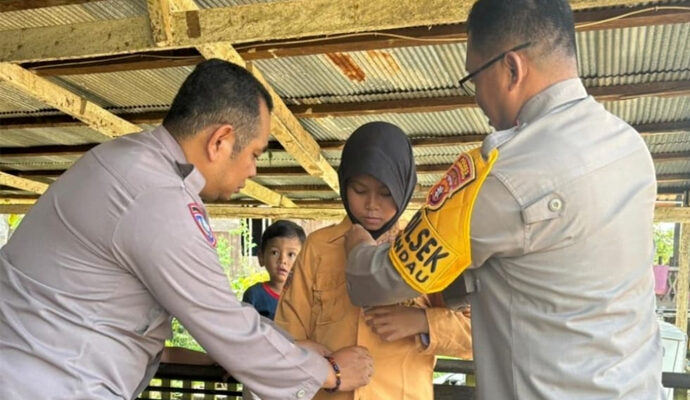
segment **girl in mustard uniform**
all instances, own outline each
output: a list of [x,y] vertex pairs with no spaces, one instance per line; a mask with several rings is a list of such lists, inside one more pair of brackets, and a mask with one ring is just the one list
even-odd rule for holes
[[338,173],[342,200],[348,216],[339,224],[316,231],[308,237],[294,266],[290,282],[285,285],[275,315],[276,324],[287,330],[296,340],[310,340],[324,346],[324,353],[352,345],[365,346],[374,358],[374,375],[369,385],[352,392],[318,393],[315,399],[343,400],[380,400],[384,399],[407,400],[433,400],[433,368],[437,354],[471,359],[471,336],[469,319],[461,313],[433,306],[427,297],[420,297],[405,304],[371,308],[365,310],[350,303],[345,284],[345,267],[344,236],[354,220],[368,230],[378,242],[392,241],[398,231],[397,221],[412,197],[416,183],[416,172],[411,145],[407,136],[397,126],[383,122],[374,122],[363,125],[354,132],[345,144]]

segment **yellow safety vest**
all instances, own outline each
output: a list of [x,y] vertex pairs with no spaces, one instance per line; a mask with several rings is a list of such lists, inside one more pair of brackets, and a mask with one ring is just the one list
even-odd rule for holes
[[469,152],[461,154],[444,175],[428,192],[426,203],[414,216],[405,229],[398,234],[389,252],[390,260],[407,284],[414,289],[425,294],[442,291],[460,275],[471,263],[470,225],[473,207],[480,189],[498,156],[498,149],[493,149],[489,154],[488,160],[484,160],[480,147]]

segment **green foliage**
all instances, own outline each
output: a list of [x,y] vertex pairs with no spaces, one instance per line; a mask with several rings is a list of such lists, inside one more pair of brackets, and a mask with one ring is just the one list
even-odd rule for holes
[[25,215],[11,214],[8,217],[8,224],[11,231],[15,231],[18,227],[22,220],[24,216]]
[[[246,245],[244,251],[239,260],[234,260],[232,254],[233,248],[228,237],[218,235],[216,248],[219,260],[228,279],[231,288],[240,301],[245,290],[255,283],[268,280],[268,273],[263,269],[258,272],[253,270],[250,263],[251,253],[251,247]],[[179,322],[177,319],[173,319],[172,323],[173,339],[166,341],[166,346],[173,347],[182,347],[193,350],[204,351],[203,349],[189,333]],[[239,237],[246,243],[251,243],[251,233],[249,229],[249,225],[247,219],[242,219],[238,228],[234,229],[228,233],[230,237]],[[232,276],[232,271],[231,267],[233,264],[239,267],[239,276]]]
[[670,259],[673,255],[674,249],[674,224],[654,224],[654,242],[656,251],[654,263],[658,263],[660,258],[662,263],[668,264]]
[[185,328],[184,328],[176,318],[173,318],[172,323],[172,330],[173,336],[171,340],[167,340],[165,344],[168,347],[181,347],[189,349],[198,351],[205,352],[204,350]]

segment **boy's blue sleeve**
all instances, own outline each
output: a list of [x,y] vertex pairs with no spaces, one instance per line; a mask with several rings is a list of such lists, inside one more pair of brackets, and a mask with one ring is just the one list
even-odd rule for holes
[[242,301],[246,303],[248,303],[254,305],[255,299],[254,291],[255,285],[254,285],[247,289],[243,295]]

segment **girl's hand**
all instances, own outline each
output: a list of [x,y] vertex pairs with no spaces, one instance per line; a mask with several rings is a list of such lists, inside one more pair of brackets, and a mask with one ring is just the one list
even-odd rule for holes
[[395,305],[391,306],[374,307],[365,311],[365,319],[368,326],[385,341],[393,341],[423,333],[429,333],[429,328],[425,310],[418,308]]

